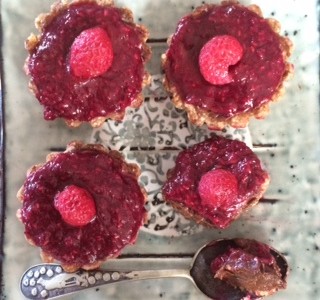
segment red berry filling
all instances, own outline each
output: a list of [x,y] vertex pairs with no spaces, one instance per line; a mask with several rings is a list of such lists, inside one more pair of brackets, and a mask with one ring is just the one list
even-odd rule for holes
[[113,59],[113,55],[112,44],[110,39],[105,30],[99,27],[90,29],[84,30],[80,35],[76,37],[71,47],[70,60],[70,66],[72,71],[74,75],[86,79],[98,76],[102,74],[108,70],[111,66]]
[[225,209],[232,205],[236,202],[238,194],[238,183],[236,177],[229,171],[221,169],[218,169],[207,172],[201,178],[199,183],[198,190],[203,205],[207,205],[209,207]]
[[87,224],[93,220],[96,214],[95,202],[91,195],[84,189],[74,185],[70,185],[65,187],[63,191],[57,194],[54,199],[54,205],[61,215],[64,221],[70,225],[75,226],[83,226]]
[[222,35],[220,36],[215,36],[205,44],[202,48],[200,52],[199,59],[199,64],[200,70],[204,78],[210,83],[217,85],[221,85],[229,83],[233,81],[231,74],[229,74],[229,66],[234,65],[240,60],[243,54],[243,49],[241,45],[238,40],[231,36],[227,35]]
[[213,137],[201,143],[195,145],[179,153],[175,163],[175,167],[168,172],[167,178],[162,191],[164,197],[168,202],[176,203],[185,207],[205,220],[217,228],[225,228],[230,225],[251,202],[256,197],[261,195],[261,191],[265,190],[265,186],[269,178],[268,173],[264,171],[258,158],[246,144],[240,141],[227,139],[223,137],[213,136]]
[[[280,41],[280,37],[274,32],[267,20],[245,7],[237,4],[226,3],[221,5],[206,5],[200,10],[183,18],[178,24],[176,33],[172,37],[170,46],[166,54],[166,61],[164,68],[166,79],[169,84],[186,104],[190,104],[221,117],[228,118],[260,106],[270,101],[283,79],[286,70],[286,66]],[[235,65],[229,66],[228,71],[226,78],[229,83],[220,80],[226,73],[221,72],[215,76],[214,71],[206,72],[217,63],[212,64],[206,61],[202,61],[204,71],[200,71],[199,62],[200,52],[207,43],[215,37],[226,36],[233,36],[239,43],[243,49],[242,58]],[[204,78],[210,75],[224,84],[212,84]],[[228,56],[233,52],[227,51]],[[241,53],[238,49],[235,53]]]

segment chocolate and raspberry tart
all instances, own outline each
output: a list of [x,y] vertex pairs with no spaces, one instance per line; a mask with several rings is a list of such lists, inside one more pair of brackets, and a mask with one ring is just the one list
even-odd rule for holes
[[97,267],[108,258],[117,257],[125,246],[135,242],[138,232],[146,217],[145,207],[146,193],[139,185],[137,181],[140,171],[138,165],[126,163],[119,152],[108,150],[101,145],[93,144],[83,144],[79,142],[73,142],[68,145],[65,152],[53,153],[48,156],[45,163],[33,166],[28,172],[26,180],[18,193],[18,197],[22,203],[22,207],[18,210],[17,215],[25,227],[25,236],[28,242],[41,248],[42,259],[46,262],[59,261],[68,272],[79,268],[92,269]]
[[211,262],[210,267],[214,278],[224,282],[232,287],[237,288],[247,293],[250,298],[248,299],[256,299],[274,294],[276,292],[280,289],[286,289],[286,279],[288,271],[288,267],[285,258],[279,253],[266,244],[254,240],[242,239],[235,239],[233,240],[229,240],[229,244],[222,253],[216,256]]
[[237,128],[245,127],[251,117],[264,118],[268,112],[270,102],[277,100],[284,92],[284,81],[292,71],[294,67],[287,61],[293,48],[289,39],[280,35],[280,24],[276,20],[263,18],[261,11],[257,5],[244,6],[235,1],[223,1],[221,5],[207,4],[197,8],[194,12],[181,19],[174,34],[168,39],[169,47],[163,58],[163,67],[165,74],[165,86],[172,95],[175,106],[186,111],[191,122],[197,125],[207,124],[209,128],[220,130],[228,125]]
[[232,239],[223,239],[210,242],[199,250],[193,263],[193,266],[190,272],[200,290],[213,299],[219,300],[230,299],[248,300],[261,299],[266,296],[271,295],[282,289],[286,289],[289,270],[288,263],[284,255],[272,247],[259,241],[250,239],[238,238]]
[[38,36],[31,34],[25,43],[29,54],[25,64],[26,73],[30,76],[30,88],[44,108],[44,117],[47,121],[62,117],[70,127],[77,127],[83,122],[88,122],[94,127],[98,127],[107,119],[122,120],[127,107],[139,107],[143,100],[142,89],[149,81],[150,76],[145,69],[145,64],[151,53],[150,48],[145,44],[149,33],[144,27],[134,23],[132,13],[129,9],[115,7],[112,0],[61,0],[54,4],[49,13],[40,15],[36,20],[36,26],[40,32]]
[[242,212],[258,203],[268,186],[269,182],[269,175],[263,168],[259,159],[247,145],[241,141],[233,140],[217,136],[213,137],[180,152],[176,160],[174,168],[170,169],[167,175],[167,179],[162,189],[162,193],[165,200],[186,217],[206,226],[219,228],[223,229],[229,226],[231,222],[238,218]]

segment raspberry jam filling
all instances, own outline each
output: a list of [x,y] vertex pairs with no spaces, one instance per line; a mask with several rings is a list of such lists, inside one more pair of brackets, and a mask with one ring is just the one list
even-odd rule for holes
[[[266,20],[245,7],[235,4],[226,4],[221,6],[207,5],[205,10],[200,13],[187,16],[182,19],[178,25],[179,30],[173,35],[170,47],[167,53],[167,62],[164,66],[165,73],[169,84],[175,87],[178,94],[185,103],[194,105],[219,116],[228,117],[259,107],[270,100],[282,81],[285,71],[285,63],[278,36],[272,29]],[[199,56],[202,49],[213,37],[229,35],[237,40],[243,49],[243,55],[236,64],[230,66],[227,73],[229,80],[211,83],[206,80],[200,70],[199,63]],[[226,64],[222,55],[217,63]],[[229,49],[220,49],[220,53]]]
[[[215,136],[207,140],[179,153],[174,168],[169,171],[167,180],[163,188],[163,195],[166,200],[181,204],[210,222],[216,227],[225,229],[260,192],[262,187],[269,178],[268,174],[262,169],[259,159],[245,143],[235,140],[231,140],[221,137]],[[214,184],[219,184],[223,186],[214,187]],[[227,189],[226,196],[222,192]]]
[[[125,162],[118,158],[109,154],[94,150],[60,153],[28,176],[25,182],[23,204],[21,211],[21,219],[25,226],[25,235],[37,246],[41,247],[44,252],[65,264],[70,264],[79,266],[101,260],[118,254],[124,246],[134,242],[145,215],[144,202],[144,196],[134,176],[126,171]],[[78,205],[80,200],[82,208],[77,216],[72,212],[73,207]],[[94,207],[90,201],[94,199]]]
[[[122,20],[125,14],[124,10],[111,6],[105,7],[92,3],[78,3],[70,5],[66,10],[59,13],[43,30],[40,42],[30,55],[28,62],[29,73],[36,88],[36,96],[44,108],[44,119],[51,120],[60,117],[70,120],[89,121],[97,117],[121,112],[134,101],[141,91],[144,74],[144,62],[142,42],[145,34],[141,28]],[[112,64],[99,61],[102,68],[98,67],[98,72],[94,70],[85,71],[81,66],[75,66],[78,58],[74,59],[71,48],[80,34],[94,28],[99,28],[105,32],[110,39],[112,46]],[[91,58],[95,61],[96,57],[90,58],[90,52],[86,52],[86,61],[89,65]],[[91,44],[96,46],[101,42],[91,38],[95,43]],[[107,48],[105,39],[103,49],[109,53]],[[80,75],[75,71],[80,68]],[[70,65],[70,55],[72,60]]]

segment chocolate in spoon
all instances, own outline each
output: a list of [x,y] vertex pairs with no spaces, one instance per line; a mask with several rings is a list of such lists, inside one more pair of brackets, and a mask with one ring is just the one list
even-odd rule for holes
[[[269,295],[286,286],[286,279],[288,271],[288,265],[284,256],[274,249],[265,244],[250,239],[223,239],[208,243],[200,249],[195,255],[190,269],[124,271],[104,270],[100,269],[88,271],[82,270],[71,273],[66,272],[57,264],[39,264],[28,269],[22,277],[20,287],[23,295],[29,299],[51,299],[86,289],[108,284],[124,281],[161,278],[176,277],[183,277],[191,279],[199,290],[211,299],[222,300],[258,299],[264,296]],[[273,266],[270,265],[270,258],[272,262]]]

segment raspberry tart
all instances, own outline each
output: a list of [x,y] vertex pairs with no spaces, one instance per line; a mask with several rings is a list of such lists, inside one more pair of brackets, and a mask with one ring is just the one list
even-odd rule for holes
[[26,73],[30,76],[30,88],[44,108],[44,117],[47,121],[62,117],[70,127],[77,127],[83,122],[88,122],[94,127],[98,127],[107,119],[122,120],[127,107],[139,107],[143,100],[141,92],[143,87],[149,82],[150,76],[145,70],[145,63],[150,58],[151,50],[146,44],[148,32],[144,27],[134,23],[132,12],[127,9],[115,7],[112,0],[61,0],[54,4],[49,13],[40,15],[36,20],[36,26],[40,32],[38,36],[31,34],[25,43],[29,54],[25,64]]
[[293,66],[287,61],[292,51],[292,45],[289,39],[280,35],[280,23],[273,19],[264,19],[258,6],[252,5],[246,7],[235,1],[223,1],[221,5],[207,4],[200,6],[192,13],[181,19],[177,26],[177,30],[168,40],[169,48],[163,56],[163,67],[165,75],[164,83],[167,89],[172,95],[175,106],[186,111],[191,122],[199,126],[206,123],[209,128],[220,130],[228,125],[237,128],[242,128],[247,125],[251,117],[263,118],[267,115],[270,103],[278,99],[284,92],[284,81],[293,70]]
[[25,238],[33,245],[40,247],[42,259],[46,262],[59,261],[66,271],[73,271],[79,268],[90,269],[96,268],[106,259],[118,256],[124,247],[135,242],[139,230],[146,218],[145,204],[146,194],[137,181],[140,171],[137,165],[126,163],[119,152],[108,150],[101,145],[73,142],[68,145],[65,152],[53,153],[48,156],[45,163],[34,166],[29,170],[24,184],[18,193],[18,197],[22,203],[22,207],[18,210],[17,215],[25,227]]
[[174,168],[169,170],[162,191],[164,199],[187,218],[191,219],[202,225],[223,229],[229,226],[244,211],[258,203],[267,188],[269,184],[269,175],[262,167],[260,160],[246,144],[240,141],[227,139],[223,137],[213,136],[213,137],[180,152],[176,160]]

